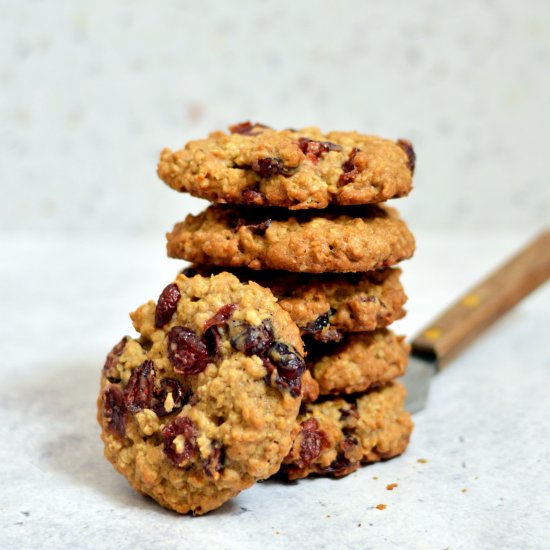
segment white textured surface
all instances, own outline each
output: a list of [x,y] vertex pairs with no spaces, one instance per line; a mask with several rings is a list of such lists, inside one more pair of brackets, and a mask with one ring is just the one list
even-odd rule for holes
[[249,118],[280,128],[317,124],[326,129],[355,129],[392,138],[408,137],[414,141],[418,155],[415,194],[401,206],[413,225],[431,229],[452,226],[458,229],[487,228],[533,230],[550,219],[550,185],[548,180],[550,59],[550,1],[472,0],[449,3],[433,0],[379,2],[315,0],[214,1],[148,0],[75,2],[63,0],[0,0],[0,121],[0,183],[5,200],[0,201],[0,230],[163,233],[195,203],[165,188],[156,178],[155,165],[162,146],[175,148],[214,129]]
[[[0,283],[2,354],[0,373],[0,548],[190,548],[194,549],[321,548],[389,548],[516,549],[547,548],[550,502],[548,390],[550,383],[550,285],[541,288],[494,327],[448,369],[434,379],[428,407],[415,417],[416,429],[406,455],[386,463],[367,467],[340,481],[317,479],[286,485],[276,482],[260,483],[214,513],[200,518],[180,517],[135,494],[103,458],[94,412],[99,373],[107,349],[131,328],[126,313],[148,298],[155,298],[181,264],[166,259],[158,239],[24,239],[6,235],[0,239]],[[520,241],[517,235],[486,236],[418,233],[419,251],[413,262],[405,264],[409,314],[399,328],[409,333],[417,329],[455,296],[505,257]],[[391,493],[384,488],[393,481],[399,484]],[[380,502],[388,505],[384,511],[374,508]]]

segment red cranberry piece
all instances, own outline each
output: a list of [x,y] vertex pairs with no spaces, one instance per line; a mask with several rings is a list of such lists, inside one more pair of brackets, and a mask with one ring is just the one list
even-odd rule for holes
[[225,457],[225,449],[222,443],[215,440],[212,444],[213,449],[211,454],[209,456],[202,460],[202,463],[205,474],[209,477],[214,477],[215,473],[223,471],[224,467]]
[[407,164],[412,174],[414,174],[416,158],[416,155],[412,143],[408,140],[402,139],[397,140],[397,145],[406,153],[408,161]]
[[[162,434],[164,445],[164,452],[169,459],[176,465],[181,465],[188,461],[192,457],[196,450],[197,445],[196,440],[198,434],[195,426],[191,419],[185,417],[177,417],[164,427]],[[183,447],[178,451],[178,445],[173,442],[180,435],[184,437]]]
[[213,316],[204,324],[203,331],[205,332],[211,327],[217,325],[225,324],[229,319],[237,308],[237,304],[226,304],[219,309],[214,316]]
[[321,331],[330,324],[329,319],[330,311],[323,314],[318,317],[313,321],[309,323],[304,327],[301,327],[301,331],[305,333],[315,333]]
[[340,421],[349,420],[347,419],[354,420],[358,420],[359,418],[359,414],[357,410],[356,405],[354,405],[349,409],[340,409]]
[[242,194],[244,204],[251,205],[262,205],[264,202],[264,197],[262,193],[254,189],[246,189]]
[[217,313],[204,324],[204,338],[209,352],[211,356],[215,356],[218,354],[221,335],[220,325],[226,324],[228,320],[234,312],[237,307],[237,304],[227,304],[219,309]]
[[[183,407],[188,397],[179,381],[173,378],[165,378],[160,381],[160,388],[154,392],[154,396],[150,408],[156,413],[159,418],[178,411]],[[166,400],[169,394],[171,394],[173,404],[171,409],[167,410],[165,407]]]
[[119,374],[116,367],[128,341],[130,337],[126,336],[121,339],[121,341],[116,344],[108,354],[103,368],[105,375],[111,382],[120,381]]
[[177,307],[177,304],[181,296],[178,286],[174,283],[171,283],[163,290],[158,300],[155,313],[155,328],[161,328],[170,321]]
[[346,457],[344,453],[339,452],[335,460],[327,467],[320,470],[320,473],[327,474],[331,474],[337,477],[342,476],[353,471],[357,468],[359,464],[354,464]]
[[345,437],[343,441],[340,445],[342,452],[347,456],[348,453],[358,446],[359,442],[356,436],[352,435],[351,433],[347,433],[344,430]]
[[356,157],[357,153],[361,151],[360,149],[354,147],[350,153],[347,161],[343,163],[342,167],[343,171],[339,178],[339,183],[343,185],[350,183],[354,180],[358,172],[354,162]]
[[102,402],[103,416],[107,422],[107,429],[121,437],[125,437],[125,421],[124,417],[126,411],[123,394],[119,387],[111,386],[105,390],[102,396]]
[[318,422],[315,418],[312,417],[301,423],[301,439],[299,455],[300,459],[295,462],[299,468],[304,468],[308,466],[316,459],[320,456],[321,452],[329,447],[329,443],[326,435],[324,431],[320,430]]
[[266,231],[270,226],[272,223],[272,219],[268,219],[261,222],[253,224],[245,224],[245,228],[246,227],[254,234],[260,235],[264,235]]
[[272,223],[272,218],[264,218],[261,213],[248,211],[246,219],[241,217],[235,220],[230,220],[230,223],[236,233],[241,227],[245,227],[250,230],[253,234],[264,235],[266,230],[269,228]]
[[153,361],[147,360],[133,370],[127,385],[124,391],[124,398],[127,410],[133,413],[150,407],[153,396],[155,379],[156,374]]
[[229,127],[229,129],[232,134],[236,134],[249,135],[261,129],[266,129],[270,127],[259,123],[252,123],[249,121],[236,124]]
[[276,384],[283,388],[289,389],[292,396],[296,397],[300,395],[301,389],[301,377],[305,371],[306,367],[304,360],[298,354],[295,349],[281,342],[275,342],[267,351],[265,360],[270,362],[277,370]]
[[191,330],[181,326],[175,326],[168,332],[168,355],[175,372],[187,375],[198,374],[206,368],[209,360],[209,355],[207,347],[204,341]]
[[229,325],[231,344],[233,348],[244,353],[247,356],[264,354],[273,341],[273,330],[270,322],[267,318],[259,325],[252,325],[244,321],[234,322]]
[[323,154],[330,151],[341,151],[342,147],[340,145],[327,141],[323,142],[310,139],[302,136],[298,141],[298,146],[300,149],[307,157],[310,161],[316,164],[321,156]]
[[286,166],[281,158],[277,157],[264,157],[266,158],[261,158],[254,162],[251,167],[253,171],[257,173],[262,178],[269,178],[275,175],[280,175],[287,176],[292,173],[292,169]]

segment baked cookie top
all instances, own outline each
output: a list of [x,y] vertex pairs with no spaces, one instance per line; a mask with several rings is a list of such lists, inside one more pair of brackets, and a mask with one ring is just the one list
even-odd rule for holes
[[281,471],[290,479],[303,478],[311,474],[315,474],[340,477],[355,471],[361,463],[367,463],[391,458],[403,453],[407,446],[413,427],[411,416],[404,408],[404,401],[406,393],[405,387],[395,382],[384,387],[349,399],[336,398],[313,404],[307,404],[298,419],[300,428],[289,455],[285,458]]
[[170,257],[179,258],[198,263],[234,267],[247,267],[254,270],[267,269],[277,269],[295,272],[363,272],[387,267],[412,256],[415,246],[414,237],[394,209],[377,205],[350,207],[333,207],[322,210],[290,212],[286,210],[273,208],[265,209],[212,205],[198,215],[188,215],[185,221],[176,224],[171,232],[167,234],[167,250]]
[[135,489],[152,497],[165,507],[184,513],[202,514],[217,507],[258,480],[267,478],[279,469],[280,463],[290,448],[300,403],[301,379],[305,369],[302,345],[298,329],[287,313],[278,306],[271,292],[253,283],[243,284],[230,274],[224,273],[211,278],[179,276],[164,289],[157,302],[150,301],[131,314],[134,326],[141,335],[139,339],[124,338],[108,355],[101,377],[101,389],[98,401],[98,419],[101,425],[106,456]]
[[314,379],[318,384],[320,394],[347,394],[363,392],[374,386],[384,384],[404,374],[407,366],[409,351],[409,347],[402,336],[397,336],[391,331],[384,329],[368,332],[347,334],[341,341],[335,344],[323,344],[310,340],[306,341],[307,359],[306,363]]
[[313,275],[305,273],[293,273],[282,271],[255,271],[244,268],[236,269],[198,264],[194,264],[182,271],[187,276],[198,273],[206,277],[218,273],[227,268],[243,282],[254,281],[262,286],[270,289],[278,300],[278,304],[288,312],[303,334],[324,342],[341,340],[343,333],[370,331],[387,326],[405,315],[404,305],[407,297],[400,281],[401,271],[398,267],[360,273],[337,274],[325,273]]
[[415,154],[411,143],[406,140],[393,141],[352,132],[331,132],[324,134],[316,127],[277,131],[260,124],[242,123],[230,127],[230,134],[219,131],[211,133],[208,138],[187,143],[183,149],[173,152],[169,148],[162,151],[158,168],[158,176],[171,187],[214,202],[263,206],[276,206],[294,209],[325,208],[328,204],[351,205],[375,203],[406,195],[410,192],[415,164]]

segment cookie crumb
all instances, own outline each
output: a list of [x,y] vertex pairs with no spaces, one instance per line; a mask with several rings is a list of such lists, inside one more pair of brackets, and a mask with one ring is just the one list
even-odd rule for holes
[[375,507],[379,510],[383,510],[387,508],[387,505],[385,504],[379,504]]
[[419,463],[424,464],[428,462],[428,460],[424,458],[420,458],[416,461]]
[[465,493],[469,490],[467,488],[463,488],[461,491],[463,493]]
[[396,483],[391,483],[387,485],[386,488],[388,491],[392,491],[394,488],[398,487],[398,484]]

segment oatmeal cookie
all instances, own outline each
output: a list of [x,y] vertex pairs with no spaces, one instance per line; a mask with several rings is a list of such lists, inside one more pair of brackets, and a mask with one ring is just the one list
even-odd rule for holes
[[375,205],[343,208],[335,207],[323,210],[291,212],[275,208],[263,209],[212,205],[198,215],[188,215],[185,221],[178,223],[167,236],[167,249],[169,257],[185,259],[192,262],[233,267],[247,267],[255,270],[268,269],[277,269],[295,272],[361,272],[374,270],[390,266],[413,255],[415,244],[414,238],[394,209]]
[[324,134],[316,127],[277,131],[264,126],[245,123],[231,127],[229,134],[219,131],[211,133],[208,138],[187,143],[183,149],[173,152],[167,148],[162,151],[157,171],[160,178],[173,189],[184,191],[213,202],[262,206],[276,206],[294,209],[325,208],[328,204],[349,205],[377,203],[406,195],[411,191],[415,160],[415,154],[411,143],[406,140],[393,141],[357,133],[336,131]]
[[300,403],[301,379],[305,369],[302,344],[298,329],[287,313],[278,306],[271,292],[253,283],[242,284],[232,275],[224,273],[211,278],[178,276],[161,294],[157,303],[150,301],[131,314],[134,326],[141,336],[138,340],[126,337],[109,353],[102,372],[98,411],[106,457],[137,491],[150,496],[166,507],[181,513],[202,514],[217,507],[258,480],[267,478],[279,469],[281,461],[290,449]]
[[341,340],[343,333],[371,331],[387,326],[405,315],[404,305],[407,298],[400,280],[401,271],[398,267],[360,273],[337,274],[327,273],[312,275],[305,273],[293,273],[281,271],[255,271],[244,268],[236,269],[205,265],[194,264],[182,271],[187,275],[199,273],[204,276],[209,276],[227,269],[245,283],[251,280],[271,290],[278,300],[278,304],[289,313],[294,322],[298,325],[303,335],[309,335],[323,342]]
[[391,331],[383,329],[370,332],[347,334],[342,341],[336,344],[323,344],[313,341],[306,341],[307,359],[306,363],[314,379],[319,384],[319,391],[321,395],[334,394],[348,394],[362,392],[374,386],[384,384],[404,374],[408,359],[409,347],[402,336],[397,336]]
[[346,399],[336,398],[313,404],[307,404],[298,419],[300,430],[293,444],[291,451],[284,460],[281,472],[291,479],[303,478],[311,474],[316,474],[341,477],[354,471],[362,464],[392,458],[404,452],[408,444],[413,427],[410,414],[403,409],[406,392],[405,387],[395,382],[384,387],[353,398]]

